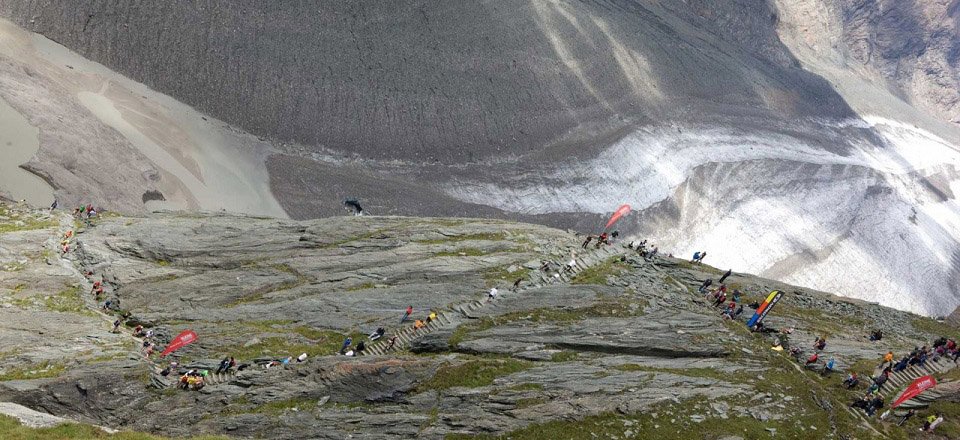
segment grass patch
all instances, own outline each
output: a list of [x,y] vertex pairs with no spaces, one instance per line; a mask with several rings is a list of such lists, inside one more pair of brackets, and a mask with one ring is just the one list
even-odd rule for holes
[[591,318],[600,317],[630,317],[642,315],[647,301],[633,299],[623,296],[618,297],[598,296],[599,300],[594,304],[583,308],[567,309],[543,308],[505,314],[495,317],[483,317],[475,321],[457,326],[447,343],[452,347],[455,347],[472,333],[477,333],[498,326],[520,321],[539,323],[572,324]]
[[435,253],[434,256],[439,257],[464,257],[462,256],[474,257],[487,255],[487,252],[477,248],[467,247],[449,251],[443,251]]
[[78,286],[65,288],[55,295],[49,297],[44,300],[44,305],[47,309],[58,312],[69,313],[77,313],[87,315],[95,314],[87,308],[82,299],[82,289]]
[[533,398],[526,398],[518,399],[515,403],[515,408],[520,409],[542,404],[547,402],[548,399],[540,397],[535,397]]
[[5,208],[0,208],[0,216],[9,217],[0,221],[0,234],[14,232],[18,232],[42,229],[54,228],[60,225],[55,219],[39,219],[29,214],[12,211]]
[[296,279],[281,281],[283,282],[269,284],[259,287],[252,292],[227,304],[226,307],[235,307],[244,304],[260,301],[266,294],[288,290],[304,285],[310,282],[309,278],[287,264],[276,264],[269,267],[278,272],[292,275]]
[[561,351],[553,354],[551,357],[551,362],[567,362],[576,360],[580,357],[577,352],[569,351]]
[[931,318],[925,317],[916,317],[911,322],[912,326],[917,330],[928,334],[935,337],[933,339],[940,337],[957,338],[960,334],[960,330],[957,329]]
[[498,232],[494,233],[477,233],[447,236],[437,239],[416,240],[415,243],[424,244],[441,244],[474,240],[489,241],[501,241],[510,240],[506,233],[502,232]]
[[[121,432],[113,434],[109,434],[91,425],[71,423],[59,425],[51,428],[29,428],[21,425],[15,418],[0,414],[0,438],[7,440],[83,440],[98,439],[121,440],[170,440],[166,438],[143,433],[129,432]],[[226,436],[199,436],[187,438],[180,440],[230,440]]]
[[[280,358],[290,356],[295,357],[302,353],[307,353],[309,357],[330,355],[335,354],[340,348],[344,340],[348,335],[333,331],[316,329],[306,326],[291,327],[293,321],[285,320],[267,320],[238,323],[233,323],[239,326],[231,328],[225,325],[219,326],[223,331],[229,333],[239,332],[254,335],[259,335],[260,339],[257,343],[246,346],[244,342],[215,348],[218,354],[229,355],[242,360],[247,360],[262,357],[269,357]],[[355,343],[364,339],[365,335],[353,333],[349,335]]]
[[651,367],[630,363],[613,366],[613,369],[626,372],[639,372],[662,373],[674,374],[684,376],[714,379],[722,381],[737,383],[755,380],[755,377],[743,375],[736,373],[730,373],[708,368],[679,368],[675,369],[659,367]]
[[295,409],[299,411],[312,411],[317,408],[318,405],[316,400],[297,398],[270,402],[269,402],[256,407],[250,412],[276,415],[289,410]]
[[523,383],[521,384],[514,385],[508,388],[508,389],[516,391],[521,391],[532,390],[539,391],[544,389],[543,385],[538,383]]
[[433,390],[441,390],[458,387],[476,388],[491,385],[496,378],[519,372],[530,368],[534,365],[530,362],[513,359],[474,359],[455,365],[448,364],[440,367],[431,379],[423,383],[418,387],[418,391]]
[[620,257],[611,257],[605,261],[587,268],[578,274],[572,279],[571,284],[587,284],[606,285],[609,277],[620,275],[630,267],[619,261]]
[[482,276],[485,282],[486,287],[491,287],[503,283],[511,284],[518,279],[521,279],[525,281],[529,280],[530,269],[524,268],[517,265],[518,269],[513,272],[509,272],[508,270],[510,266],[501,266],[488,269],[483,272]]
[[372,282],[367,282],[354,286],[348,287],[345,291],[351,292],[363,290],[373,289],[376,288],[376,284]]
[[717,275],[721,275],[725,273],[725,270],[718,269],[712,266],[707,265],[703,264],[694,264],[687,260],[677,260],[676,265],[680,268],[689,270],[700,271],[710,273]]
[[0,381],[19,380],[26,380],[59,377],[66,369],[65,365],[60,363],[50,363],[48,360],[41,363],[15,369],[9,370],[4,373],[0,374]]

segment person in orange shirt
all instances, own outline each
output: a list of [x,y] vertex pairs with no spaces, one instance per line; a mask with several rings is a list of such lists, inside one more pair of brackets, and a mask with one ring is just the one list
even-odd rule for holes
[[[891,365],[892,367],[894,356],[894,355],[892,351],[888,351],[888,352],[883,358],[883,364]],[[883,366],[882,364],[881,367]]]

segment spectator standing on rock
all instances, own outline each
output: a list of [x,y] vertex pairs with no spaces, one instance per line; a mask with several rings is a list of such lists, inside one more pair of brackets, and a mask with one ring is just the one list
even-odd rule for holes
[[712,279],[706,279],[701,285],[698,290],[701,294],[705,293],[707,288],[712,285],[713,281]]
[[402,324],[412,315],[413,309],[412,305],[406,309],[405,313],[401,319],[399,324]]
[[720,283],[724,283],[724,282],[732,273],[732,269],[728,269],[728,271],[720,278],[718,282]]

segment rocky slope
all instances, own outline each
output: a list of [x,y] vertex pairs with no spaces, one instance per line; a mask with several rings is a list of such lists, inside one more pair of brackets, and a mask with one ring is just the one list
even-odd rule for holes
[[[725,321],[695,290],[704,278],[718,279],[720,270],[667,257],[647,261],[623,246],[583,250],[577,235],[540,226],[490,220],[383,217],[342,217],[305,222],[227,215],[110,216],[79,230],[74,249],[61,259],[55,249],[63,232],[77,227],[68,216],[4,207],[0,302],[9,315],[0,329],[0,399],[60,416],[114,428],[140,430],[174,436],[207,433],[243,438],[458,438],[462,435],[508,435],[512,438],[719,438],[812,438],[916,438],[916,419],[901,428],[843,409],[860,391],[844,391],[839,373],[825,377],[770,349],[773,337],[747,333],[742,322]],[[888,349],[901,354],[940,335],[958,336],[957,330],[915,315],[737,273],[726,282],[744,292],[744,303],[759,300],[773,288],[787,293],[767,319],[769,326],[794,329],[781,341],[801,347],[808,355],[815,336],[826,336],[829,342],[822,358],[836,358],[838,370],[870,373]],[[107,281],[106,298],[119,302],[128,326],[140,323],[155,331],[161,346],[182,329],[195,329],[200,340],[177,353],[182,365],[214,367],[221,357],[231,354],[249,366],[236,373],[214,376],[202,391],[177,390],[144,359],[127,327],[119,334],[108,333],[110,319],[88,293],[91,279]],[[360,341],[378,325],[402,336],[394,350],[373,343],[370,356],[348,357],[335,355],[345,335]],[[403,310],[411,304],[417,319],[434,310],[441,318],[419,332],[397,326]],[[566,262],[577,251],[575,274],[541,273],[542,261]],[[308,353],[306,362],[267,368],[256,363]],[[956,369],[944,359],[935,373],[945,382],[957,378]],[[72,294],[52,293],[66,282],[80,290],[72,307],[62,305]],[[951,412],[941,434],[954,435],[959,412]],[[867,342],[865,335],[877,327],[885,331],[882,342]],[[502,293],[492,302],[483,297],[492,285]],[[935,409],[952,411],[950,405],[937,400]]]
[[[130,213],[159,208],[240,212],[303,219],[337,215],[343,199],[357,197],[376,214],[502,218],[587,230],[622,202],[644,212],[620,226],[624,231],[661,237],[666,248],[685,255],[710,246],[714,263],[931,316],[944,316],[960,304],[960,207],[957,203],[960,132],[956,126],[956,1],[809,0],[748,2],[728,0],[493,1],[441,6],[431,2],[330,2],[325,4],[173,1],[160,6],[121,1],[0,1],[0,43],[0,97],[38,131],[36,155],[23,166],[47,180],[64,203],[93,202]],[[878,295],[862,285],[890,285]]]

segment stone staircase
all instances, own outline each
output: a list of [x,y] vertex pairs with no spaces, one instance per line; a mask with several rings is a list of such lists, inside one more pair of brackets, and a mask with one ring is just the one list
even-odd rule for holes
[[[474,312],[483,308],[492,302],[478,299],[454,306],[451,310],[442,311],[437,314],[437,319],[419,329],[414,329],[412,323],[396,333],[397,341],[392,347],[389,342],[390,337],[385,336],[359,354],[359,356],[372,355],[382,355],[388,352],[408,347],[412,341],[440,329],[462,322],[462,317],[469,316]],[[570,260],[560,261],[554,260],[549,262],[552,268],[560,268],[556,271],[551,270],[546,272],[538,270],[531,272],[526,285],[517,289],[516,293],[553,284],[568,283],[578,274],[595,265],[604,262],[613,256],[626,254],[627,249],[619,245],[607,245],[598,249],[591,247],[582,255],[578,255],[573,259],[577,262],[571,270],[567,271],[563,269]]]
[[[221,373],[216,373],[215,370],[208,370],[209,372],[207,376],[204,380],[204,386],[208,387],[230,382],[237,376],[237,372],[233,370]],[[165,378],[156,380],[164,380],[166,388],[172,388],[178,385],[180,377],[183,373],[191,368],[182,367],[179,372],[172,372]]]
[[[957,367],[957,363],[942,356],[938,361],[929,360],[924,366],[908,366],[905,370],[891,374],[888,380],[878,392],[880,396],[885,397],[886,407],[881,409],[878,414],[886,411],[893,402],[892,398],[898,396],[903,389],[915,380],[926,375],[937,375],[945,373]],[[844,405],[846,411],[861,421],[862,425],[879,435],[884,436],[873,427],[864,412]],[[893,411],[893,416],[900,416],[908,408],[914,406],[909,404],[922,396],[909,400]],[[887,392],[896,391],[891,398],[886,398]],[[874,373],[874,377],[883,371],[877,368]]]
[[901,390],[918,378],[927,375],[931,375],[935,376],[947,372],[958,366],[955,362],[942,356],[936,361],[930,360],[923,366],[909,366],[904,370],[900,372],[892,373],[887,381],[878,393],[883,397],[888,391]]

